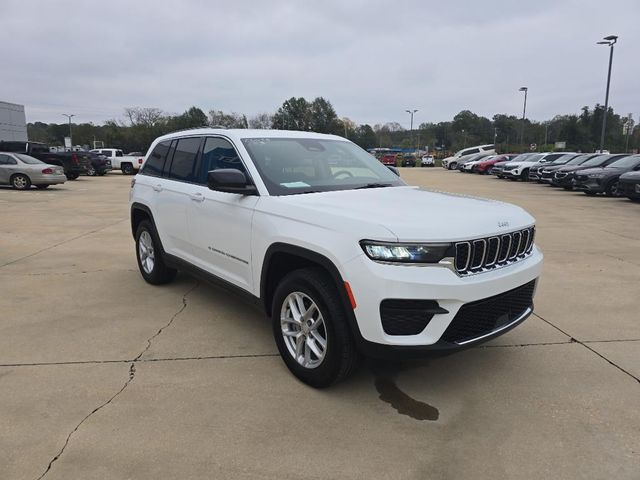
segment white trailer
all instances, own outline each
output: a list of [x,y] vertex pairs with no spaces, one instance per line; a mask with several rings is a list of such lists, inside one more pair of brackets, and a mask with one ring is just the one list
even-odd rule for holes
[[28,139],[27,134],[26,119],[24,106],[7,102],[0,101],[0,141],[19,141],[26,142]]

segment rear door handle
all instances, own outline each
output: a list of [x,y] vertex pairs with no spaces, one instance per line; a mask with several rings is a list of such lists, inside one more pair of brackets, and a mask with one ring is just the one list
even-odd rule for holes
[[191,199],[192,200],[198,202],[203,202],[205,198],[202,193],[195,193],[189,195]]
[[153,190],[157,192],[159,192],[163,190],[162,186],[161,184],[157,184],[157,185],[152,186]]

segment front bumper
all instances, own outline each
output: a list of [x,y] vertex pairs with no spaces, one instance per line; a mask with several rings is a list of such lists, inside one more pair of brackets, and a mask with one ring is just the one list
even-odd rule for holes
[[604,193],[604,185],[599,178],[589,178],[585,180],[576,180],[574,187],[576,190],[595,193]]
[[630,198],[640,198],[640,181],[628,181],[620,180],[618,186],[618,193],[622,196],[626,196]]
[[[420,354],[432,351],[450,351],[469,347],[508,331],[526,318],[531,312],[523,312],[522,318],[513,321],[496,331],[486,332],[479,338],[460,344],[443,341],[443,336],[464,305],[500,295],[536,280],[542,272],[543,254],[534,246],[532,253],[527,257],[515,263],[487,272],[461,277],[449,269],[441,266],[392,265],[374,262],[363,254],[345,264],[345,270],[350,273],[345,278],[349,283],[357,303],[354,314],[358,329],[356,337],[360,337],[364,353],[383,351],[390,348]],[[381,303],[389,299],[414,300],[422,301],[427,300],[436,301],[439,308],[444,310],[433,315],[421,332],[411,335],[391,335],[386,332],[382,322]]]

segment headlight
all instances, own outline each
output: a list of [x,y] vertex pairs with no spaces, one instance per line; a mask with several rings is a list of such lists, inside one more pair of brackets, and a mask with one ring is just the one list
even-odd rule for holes
[[587,175],[589,176],[587,177],[591,178],[601,178],[605,176],[607,174],[603,173],[595,173]]
[[407,243],[386,243],[364,240],[359,243],[366,254],[371,260],[382,262],[415,263],[437,263],[444,258],[448,256],[453,256],[452,245],[447,243],[429,244]]

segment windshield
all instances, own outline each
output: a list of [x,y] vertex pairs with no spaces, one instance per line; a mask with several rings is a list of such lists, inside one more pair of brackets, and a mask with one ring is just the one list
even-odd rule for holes
[[307,138],[246,138],[242,141],[267,188],[271,195],[287,195],[305,193],[405,185],[401,179],[374,157],[351,142],[338,140]]
[[25,154],[15,154],[20,160],[22,162],[26,164],[42,164],[45,163],[35,158]]
[[576,159],[576,155],[574,154],[566,154],[561,156],[554,160],[553,161],[554,164],[557,165],[573,164],[575,159]]
[[638,164],[640,164],[640,156],[629,156],[631,157],[626,157],[619,160],[605,167],[606,168],[630,168],[634,167]]

